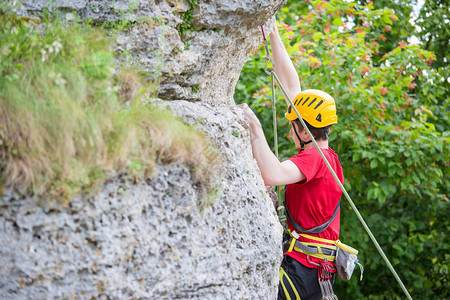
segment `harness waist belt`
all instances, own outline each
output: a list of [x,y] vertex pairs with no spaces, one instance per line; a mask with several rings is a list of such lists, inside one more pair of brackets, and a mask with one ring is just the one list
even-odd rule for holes
[[[320,246],[320,250],[319,252],[319,247],[310,245],[306,245],[301,242],[297,240],[295,242],[295,247],[299,248],[299,249],[304,251],[308,253],[315,254],[323,254],[329,256],[336,256],[336,250],[331,249],[327,248],[327,246],[327,245]],[[329,247],[334,247],[332,246],[328,246]]]

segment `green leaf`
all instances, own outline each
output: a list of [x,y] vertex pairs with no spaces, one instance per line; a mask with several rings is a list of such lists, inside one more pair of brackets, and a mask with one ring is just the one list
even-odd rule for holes
[[313,38],[315,42],[317,42],[322,39],[323,39],[324,36],[323,35],[321,32],[317,32],[313,34]]
[[343,24],[342,20],[340,19],[342,18],[336,17],[338,18],[334,18],[333,21],[333,25],[338,26],[342,26]]
[[413,164],[413,160],[410,158],[409,157],[406,161],[406,163],[408,167],[412,165]]
[[370,164],[370,168],[373,169],[377,167],[378,165],[378,161],[376,160],[372,160]]
[[380,193],[380,194],[377,198],[377,199],[381,206],[382,205],[386,202],[386,197],[385,195]]
[[352,158],[353,162],[354,162],[358,161],[361,157],[361,153],[359,152],[355,152],[357,153],[354,153]]
[[420,180],[416,173],[414,173],[413,172],[412,177],[415,183],[420,184],[421,181]]

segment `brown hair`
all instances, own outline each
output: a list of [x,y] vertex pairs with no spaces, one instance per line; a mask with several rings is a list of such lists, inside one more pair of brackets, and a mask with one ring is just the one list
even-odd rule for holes
[[[324,140],[328,140],[328,135],[330,131],[332,125],[327,126],[322,128],[318,128],[311,126],[308,122],[303,119],[303,120],[311,133],[317,141]],[[299,119],[295,119],[293,122],[298,125],[299,132],[303,131],[304,127],[303,128],[302,124]]]

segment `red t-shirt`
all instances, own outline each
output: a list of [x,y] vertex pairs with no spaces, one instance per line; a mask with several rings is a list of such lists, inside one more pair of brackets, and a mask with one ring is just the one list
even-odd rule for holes
[[[301,152],[297,155],[290,158],[290,159],[306,177],[306,180],[293,184],[286,185],[286,204],[295,222],[304,229],[309,229],[327,222],[332,216],[342,193],[342,191],[316,148],[312,148]],[[326,230],[320,233],[311,235],[326,239],[335,240],[339,239],[340,219],[340,209],[339,209],[334,220],[330,224]],[[329,148],[327,149],[321,149],[340,181],[344,181],[342,169],[336,153]],[[295,251],[284,253],[295,259],[304,265],[311,268],[316,268],[318,267],[308,262],[305,254]],[[300,237],[299,241],[321,243]],[[310,261],[318,263],[322,260],[316,258],[310,257]],[[289,229],[294,230],[293,226],[288,222]]]

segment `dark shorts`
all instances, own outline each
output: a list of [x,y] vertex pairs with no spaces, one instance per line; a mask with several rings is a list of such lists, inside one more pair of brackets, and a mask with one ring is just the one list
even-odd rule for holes
[[[278,299],[296,299],[309,300],[322,299],[322,295],[318,281],[318,270],[314,268],[308,268],[289,256],[284,255],[280,270],[280,282],[278,290]],[[331,281],[334,284],[334,275]]]

